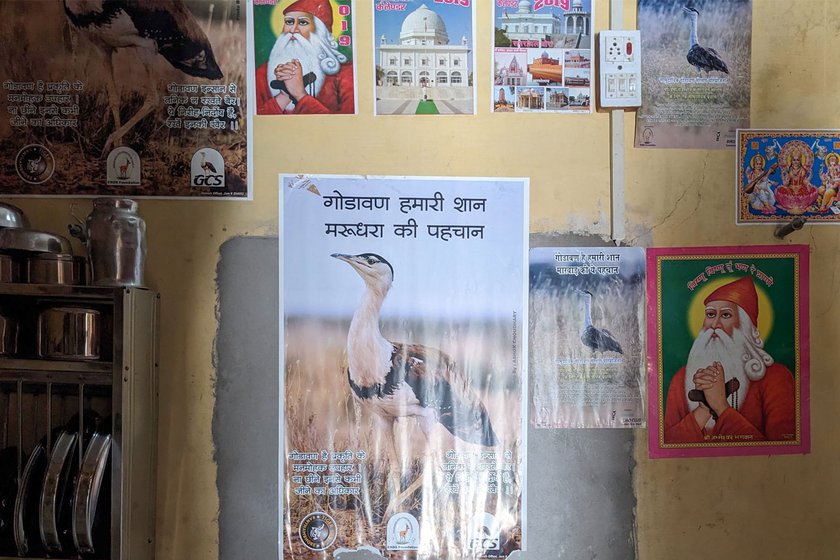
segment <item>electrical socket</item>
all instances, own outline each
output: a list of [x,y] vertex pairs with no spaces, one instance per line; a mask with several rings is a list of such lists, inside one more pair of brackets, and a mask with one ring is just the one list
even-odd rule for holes
[[640,35],[639,30],[607,30],[600,32],[599,43],[600,48],[599,73],[600,83],[599,90],[601,107],[637,107],[641,105],[641,68]]

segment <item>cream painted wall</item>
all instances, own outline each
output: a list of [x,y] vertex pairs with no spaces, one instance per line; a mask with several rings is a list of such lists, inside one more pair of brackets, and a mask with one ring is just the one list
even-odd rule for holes
[[[207,559],[218,557],[217,495],[211,429],[214,398],[214,337],[217,330],[215,276],[220,244],[235,235],[277,235],[277,173],[284,172],[432,175],[531,176],[531,230],[535,233],[573,231],[609,235],[609,118],[605,113],[586,116],[490,114],[490,1],[480,0],[478,10],[478,116],[373,118],[371,26],[372,8],[366,0],[358,0],[356,18],[359,116],[261,117],[255,122],[255,196],[253,202],[181,201],[141,201],[141,212],[148,224],[149,248],[147,282],[162,293],[159,471],[157,557],[162,560]],[[807,226],[788,240],[812,246],[812,387],[813,453],[805,456],[650,461],[646,457],[647,432],[637,430],[636,473],[639,558],[645,560],[680,558],[836,558],[840,535],[836,528],[840,483],[832,474],[840,467],[837,415],[840,397],[831,354],[840,322],[833,313],[839,229]],[[836,59],[840,48],[838,0],[754,0],[752,118],[754,127],[840,128]],[[633,115],[626,114],[628,240],[640,245],[773,243],[772,227],[734,227],[734,152],[639,150],[632,149]],[[36,227],[64,232],[73,204],[77,215],[87,215],[90,201],[16,199]],[[608,25],[609,1],[596,0],[596,31]],[[626,25],[634,25],[635,1],[624,0]]]

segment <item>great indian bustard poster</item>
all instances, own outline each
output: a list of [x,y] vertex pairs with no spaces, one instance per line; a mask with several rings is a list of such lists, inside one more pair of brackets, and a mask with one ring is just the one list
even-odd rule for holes
[[251,0],[159,0],[96,2],[77,0],[34,1],[0,0],[0,38],[5,52],[0,63],[0,113],[0,194],[18,196],[108,196],[251,199],[249,168],[252,160],[250,114],[246,107],[249,57],[246,52],[251,27],[247,8]]
[[638,0],[637,20],[641,35],[642,85],[642,105],[636,114],[635,146],[641,148],[723,149],[735,147],[737,128],[749,128],[750,115],[752,0]]
[[387,558],[408,553],[420,558],[505,558],[524,547],[526,426],[528,179],[285,175],[280,178],[281,276],[281,371],[280,488],[281,526],[278,531],[281,559],[341,558],[346,553],[366,551],[365,558]]
[[531,383],[531,424],[538,428],[632,428],[645,426],[644,403],[644,303],[645,255],[643,247],[537,247],[530,250],[529,368]]

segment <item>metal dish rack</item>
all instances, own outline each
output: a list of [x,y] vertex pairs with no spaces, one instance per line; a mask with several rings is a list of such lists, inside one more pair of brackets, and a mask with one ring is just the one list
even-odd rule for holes
[[[80,558],[98,560],[153,560],[154,553],[158,377],[158,341],[159,295],[149,289],[27,284],[0,284],[0,312],[17,317],[20,327],[18,352],[13,356],[0,356],[0,454],[7,459],[5,480],[0,480],[0,492],[19,485],[28,457],[39,443],[45,447],[48,458],[56,442],[57,429],[64,427],[82,434],[93,419],[111,433],[109,487],[102,486],[101,494],[108,493],[110,505],[110,530],[104,534],[105,545],[85,554],[66,545],[61,553],[37,551],[37,555],[19,555],[11,528],[0,523],[0,560],[62,558]],[[98,310],[101,315],[101,347],[99,360],[59,360],[38,358],[35,348],[35,332],[38,314],[44,309],[58,306],[79,306]],[[81,470],[85,445],[76,445],[72,458]],[[4,495],[0,497],[0,517],[5,507],[7,520],[10,496]],[[29,539],[39,541],[39,534],[34,534]]]

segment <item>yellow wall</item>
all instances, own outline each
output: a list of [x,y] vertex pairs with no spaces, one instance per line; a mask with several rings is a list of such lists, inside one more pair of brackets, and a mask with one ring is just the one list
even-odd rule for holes
[[[180,201],[141,201],[141,212],[148,224],[149,248],[147,282],[162,293],[158,530],[158,559],[215,558],[218,554],[216,469],[212,459],[213,345],[217,326],[215,276],[220,244],[235,235],[277,235],[277,173],[282,172],[429,175],[529,176],[531,180],[531,232],[586,232],[609,235],[609,117],[605,114],[583,116],[491,115],[490,110],[490,1],[479,1],[476,44],[482,46],[477,65],[478,115],[438,118],[372,117],[371,4],[358,0],[356,18],[360,116],[257,118],[255,125],[255,193],[254,202]],[[831,367],[840,320],[832,319],[839,229],[807,226],[787,241],[811,244],[813,454],[800,456],[648,461],[645,430],[636,431],[638,544],[641,559],[700,558],[836,558],[840,535],[836,529],[840,484],[833,474],[840,465],[840,444],[837,431],[838,383]],[[837,56],[840,49],[838,0],[754,0],[752,91],[753,127],[839,128]],[[633,115],[626,114],[628,240],[642,246],[773,243],[772,227],[734,227],[734,152],[632,150]],[[74,203],[79,217],[89,212],[89,201],[17,199],[37,228],[64,231]],[[609,1],[596,0],[596,30],[608,25]],[[625,0],[626,25],[634,26],[635,1]],[[287,142],[292,130],[300,135]]]

